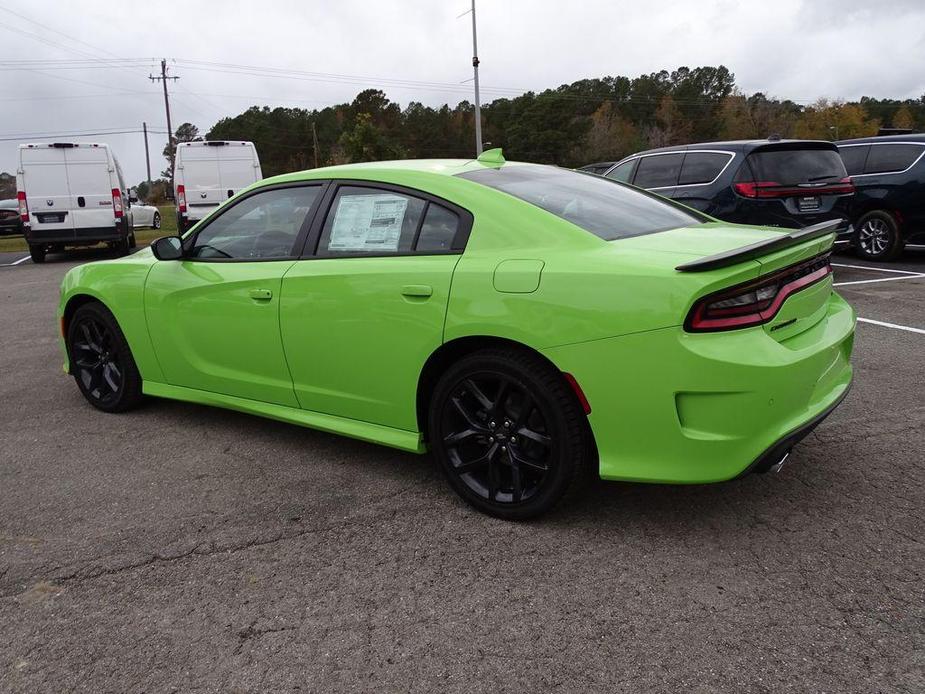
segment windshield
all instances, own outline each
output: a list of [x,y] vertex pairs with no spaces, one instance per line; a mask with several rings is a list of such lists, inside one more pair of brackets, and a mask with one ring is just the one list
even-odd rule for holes
[[706,217],[656,196],[606,178],[550,166],[536,165],[508,165],[498,168],[485,169],[458,174],[462,177],[512,195],[564,219],[605,240],[614,240],[703,223],[710,220]]

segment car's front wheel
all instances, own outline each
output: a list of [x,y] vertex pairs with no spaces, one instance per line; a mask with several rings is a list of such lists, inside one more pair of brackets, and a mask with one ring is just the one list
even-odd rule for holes
[[126,340],[113,315],[100,303],[92,302],[80,306],[71,318],[67,332],[67,344],[71,370],[80,391],[92,406],[107,412],[122,412],[137,406],[142,399],[141,378]]
[[576,396],[560,372],[538,356],[515,349],[487,349],[467,356],[449,368],[437,384],[431,404],[428,427],[431,448],[453,489],[466,501],[484,513],[511,520],[523,520],[546,513],[571,489],[576,489],[584,476],[591,447],[589,427]]
[[858,220],[854,246],[859,256],[867,259],[883,261],[896,259],[903,251],[904,245],[897,220],[889,213],[884,211],[876,210],[867,213]]

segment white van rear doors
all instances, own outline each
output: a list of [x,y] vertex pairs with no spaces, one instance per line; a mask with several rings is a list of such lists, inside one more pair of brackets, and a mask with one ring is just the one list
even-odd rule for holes
[[71,195],[71,204],[77,236],[81,235],[80,229],[91,229],[112,228],[115,222],[112,190],[119,187],[114,170],[114,162],[110,162],[109,151],[106,147],[80,146],[64,150],[67,163],[68,178]]
[[71,207],[71,195],[68,183],[68,173],[64,148],[42,147],[21,148],[21,167],[23,178],[23,188],[26,192],[33,225],[37,230],[62,232],[74,229],[74,219]]
[[259,167],[256,160],[256,153],[252,144],[229,143],[228,145],[216,148],[218,155],[220,180],[226,199],[239,192],[261,178]]

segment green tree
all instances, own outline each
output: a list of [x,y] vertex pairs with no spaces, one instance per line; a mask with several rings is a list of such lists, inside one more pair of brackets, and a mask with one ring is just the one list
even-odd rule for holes
[[199,141],[203,140],[199,135],[199,129],[191,123],[185,122],[176,129],[172,142],[168,142],[165,146],[162,153],[168,163],[167,168],[161,172],[161,176],[172,181],[173,175],[171,152],[172,145],[174,148],[177,143]]
[[368,113],[360,113],[356,115],[354,127],[350,130],[343,133],[339,139],[339,143],[348,162],[355,162],[376,161],[400,158],[404,155],[404,151],[399,144],[392,141],[374,124],[372,115]]

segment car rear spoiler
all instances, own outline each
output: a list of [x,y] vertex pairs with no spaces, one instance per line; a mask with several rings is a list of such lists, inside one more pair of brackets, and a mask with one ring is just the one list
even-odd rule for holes
[[677,266],[676,270],[682,272],[700,272],[729,266],[783,249],[832,234],[845,222],[840,219],[834,219],[802,228],[780,237],[769,239],[736,249],[707,257]]

